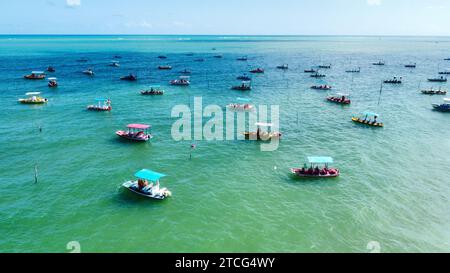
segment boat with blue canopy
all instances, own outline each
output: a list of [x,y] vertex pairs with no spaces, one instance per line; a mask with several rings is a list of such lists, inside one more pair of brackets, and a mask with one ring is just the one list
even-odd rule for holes
[[324,156],[312,156],[308,158],[309,168],[306,162],[302,168],[291,168],[291,173],[298,177],[307,178],[332,178],[339,177],[340,173],[339,169],[329,167],[330,164],[333,164],[334,161],[332,157]]
[[353,117],[352,120],[353,122],[361,124],[368,126],[377,127],[384,127],[384,123],[380,122],[377,120],[379,116],[378,114],[371,112],[367,111],[365,112],[364,113],[364,119],[357,117]]
[[127,181],[121,185],[134,193],[138,194],[138,195],[159,200],[162,200],[172,195],[172,193],[166,188],[161,188],[159,180],[167,175],[150,170],[146,169],[143,169],[135,173],[136,180]]

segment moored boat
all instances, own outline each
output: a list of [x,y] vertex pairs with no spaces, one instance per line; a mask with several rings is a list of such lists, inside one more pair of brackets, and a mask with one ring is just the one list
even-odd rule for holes
[[190,77],[188,76],[180,76],[179,79],[173,80],[169,82],[171,84],[169,85],[182,86],[189,86],[190,84]]
[[386,84],[402,84],[402,77],[397,78],[397,77],[392,78],[394,79],[386,80],[383,82]]
[[234,86],[231,87],[232,90],[246,91],[250,91],[252,89],[251,84],[251,82],[249,81],[242,81],[242,83],[240,85]]
[[435,78],[429,78],[428,81],[431,82],[447,82],[447,78],[446,78],[442,76],[441,77]]
[[285,70],[289,69],[289,68],[288,64],[285,64],[277,66],[277,69]]
[[248,57],[246,56],[241,56],[243,57],[238,57],[237,60],[240,61],[247,61],[248,59]]
[[255,109],[254,105],[250,104],[251,99],[242,98],[238,98],[236,99],[237,103],[232,103],[228,105],[227,106],[228,109],[234,111],[240,111],[249,112],[254,110]]
[[172,195],[172,193],[166,188],[160,188],[160,184],[159,180],[167,175],[159,173],[147,169],[143,169],[135,173],[135,177],[139,179],[135,181],[128,181],[122,184],[123,187],[141,196],[158,200],[162,200]]
[[319,90],[328,90],[332,89],[332,86],[326,85],[317,85],[319,86],[314,85],[314,86],[309,87],[312,89]]
[[58,86],[57,79],[56,77],[50,77],[52,78],[48,78],[48,87],[53,88],[57,87]]
[[416,63],[412,64],[407,64],[406,63],[405,68],[416,68]]
[[323,69],[331,69],[331,64],[327,65],[319,65],[318,68]]
[[92,105],[88,105],[87,108],[88,111],[100,111],[98,112],[107,111],[112,111],[111,100],[102,98],[97,98],[96,100],[95,98],[96,104]]
[[161,70],[171,70],[172,68],[172,66],[168,65],[162,65],[158,66],[158,69]]
[[24,104],[44,104],[48,102],[48,100],[47,98],[43,98],[39,96],[42,93],[40,92],[27,92],[29,93],[24,94],[29,97],[24,99],[19,99],[18,102]]
[[447,93],[447,91],[445,90],[441,90],[440,88],[437,90],[435,90],[433,88],[429,89],[421,90],[421,93],[427,95],[446,95]]
[[444,112],[450,112],[450,98],[444,98],[444,103],[438,104],[436,103],[432,104],[433,109],[437,111]]
[[47,69],[47,71],[53,73],[51,72],[56,72],[56,69],[52,66],[48,66]]
[[164,94],[164,90],[162,90],[160,86],[151,86],[149,89],[141,91],[141,94],[144,95],[162,95]]
[[42,71],[32,71],[31,74],[27,75],[24,76],[25,79],[34,80],[41,80],[46,78],[46,74]]
[[95,74],[93,70],[89,68],[88,69],[82,72],[82,73],[86,75],[93,76]]
[[327,97],[327,101],[334,103],[340,104],[347,105],[351,104],[351,100],[349,98],[350,95],[349,94],[337,93],[337,94],[333,96],[329,96]]
[[297,177],[306,178],[335,178],[340,176],[340,170],[335,168],[331,168],[328,166],[334,162],[333,158],[329,157],[308,157],[308,161],[310,165],[308,168],[306,162],[302,168],[291,168],[291,173]]
[[379,61],[371,64],[374,64],[372,65],[379,66],[384,66],[385,64],[385,62],[383,61]]
[[347,73],[360,73],[361,72],[361,68],[359,66],[357,69],[352,69],[344,71]]
[[148,132],[151,127],[150,125],[142,124],[130,124],[128,125],[127,126],[128,130],[124,131],[124,130],[117,131],[116,134],[117,135],[122,138],[133,141],[138,142],[144,142],[150,140],[153,136]]
[[450,75],[450,70],[445,70],[447,71],[440,71],[439,74],[442,75]]
[[306,69],[305,68],[304,73],[316,73],[319,71],[317,70],[312,68],[310,69]]
[[117,61],[111,61],[109,65],[109,66],[114,67],[120,67],[120,63]]
[[250,73],[259,74],[263,74],[265,72],[264,69],[260,68],[258,68],[250,70]]
[[310,75],[310,77],[315,78],[323,78],[327,76],[325,74],[321,74],[317,72],[315,73]]
[[270,123],[262,123],[260,122],[255,124],[256,128],[257,126],[257,131],[255,132],[244,132],[243,134],[246,140],[247,140],[268,141],[274,139],[280,139],[282,135],[280,132],[273,132],[263,131],[262,132],[261,127],[269,128],[274,126]]
[[136,76],[138,75],[130,74],[129,75],[121,77],[120,80],[129,81],[137,81],[138,77]]
[[[378,114],[370,112],[366,112],[364,113],[365,117],[366,118],[362,119],[358,117],[353,117],[352,120],[353,122],[368,126],[375,127],[384,127],[384,125],[383,123],[378,121],[377,119],[379,116]],[[373,117],[373,121],[372,119]]]

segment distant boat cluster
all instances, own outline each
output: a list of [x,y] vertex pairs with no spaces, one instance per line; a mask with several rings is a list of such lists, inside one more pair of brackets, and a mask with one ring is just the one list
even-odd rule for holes
[[[148,170],[143,170],[136,173],[137,181],[128,181],[122,185],[128,189],[140,195],[157,199],[164,199],[172,194],[166,189],[159,187],[159,179],[165,175]],[[322,178],[331,178],[340,176],[340,170],[328,167],[334,160],[330,157],[309,157],[310,166],[305,165],[301,168],[294,168],[290,170],[297,177]],[[130,141],[139,142],[149,141],[153,137],[150,131],[152,125],[142,124],[128,124],[125,130],[116,131],[116,136]],[[241,83],[230,87],[231,90],[242,91],[251,91],[253,87],[251,74],[256,75],[267,73],[264,67],[255,67],[243,72],[235,78]],[[272,124],[257,123],[257,132],[244,132],[245,139],[265,141],[282,138],[281,132],[265,132],[263,128],[270,128]],[[360,125],[381,128],[385,125],[380,119],[380,115],[370,111],[366,111],[360,116],[353,116],[351,121]],[[256,107],[250,103],[250,99],[244,98],[239,98],[227,105],[228,109],[236,111],[253,111]],[[333,64],[321,64],[302,70],[313,78],[320,79],[326,78],[326,74],[320,71],[332,70]],[[191,85],[191,77],[192,71],[185,68],[179,71],[180,76],[170,81],[169,85],[185,87]],[[96,98],[95,103],[86,107],[88,111],[112,111],[112,100],[104,98]],[[323,98],[328,102],[347,106],[351,104],[350,94],[340,92]],[[41,92],[28,92],[25,98],[20,98],[19,102],[25,104],[44,104],[48,102],[47,98],[41,97]],[[45,71],[34,71],[23,77],[28,80],[43,80],[47,77],[46,73],[56,73],[57,69],[53,66],[49,66]],[[159,85],[155,85],[140,91],[140,95],[161,96],[166,92]],[[442,103],[435,103],[431,105],[434,110],[444,112],[450,112],[450,99],[446,97]],[[428,78],[427,82],[442,83],[448,82],[445,75],[449,75],[450,71],[438,71],[439,76]],[[429,88],[419,91],[427,95],[447,95],[447,90]],[[404,78],[396,76],[390,79],[383,80],[381,87],[385,84],[402,85]],[[120,77],[120,80],[133,82],[139,79],[137,74],[131,73]],[[333,89],[332,85],[320,84],[311,86],[310,89],[327,91]],[[55,88],[59,86],[58,79],[51,76],[48,80],[48,88]],[[122,56],[116,55],[108,65],[115,68],[121,67],[119,60]],[[91,67],[79,72],[93,78],[96,74]],[[289,65],[285,63],[272,68],[282,71],[290,70]],[[173,66],[166,64],[157,65],[157,70],[172,70]],[[344,71],[348,73],[363,73],[360,66]],[[402,65],[406,68],[415,69],[417,66],[416,62]],[[381,60],[370,64],[381,67],[386,66],[385,62]],[[249,60],[247,56],[241,56],[235,60],[244,62]],[[86,63],[90,60],[82,58],[77,60],[78,63]],[[198,62],[203,62],[207,59],[202,57],[192,60]],[[224,59],[223,55],[217,54],[212,56],[217,59]],[[167,56],[161,55],[156,58],[167,61]],[[156,185],[148,182],[149,181],[157,183]],[[188,56],[195,55],[188,52]]]

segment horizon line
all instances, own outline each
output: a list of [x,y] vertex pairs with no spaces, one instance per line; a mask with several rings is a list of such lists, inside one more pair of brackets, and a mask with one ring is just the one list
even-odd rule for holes
[[301,36],[306,37],[325,37],[323,36],[332,37],[450,37],[450,34],[446,35],[429,35],[419,34],[415,35],[395,34],[55,34],[50,33],[30,34],[12,34],[0,33],[0,36],[239,36],[243,37],[247,36],[254,37],[261,37],[265,36],[276,37],[297,37]]

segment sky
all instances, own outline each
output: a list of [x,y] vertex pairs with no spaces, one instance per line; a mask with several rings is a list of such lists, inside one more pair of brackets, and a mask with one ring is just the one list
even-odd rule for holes
[[431,35],[450,35],[450,1],[446,0],[188,0],[36,0],[0,0],[0,34],[142,34],[255,35]]

